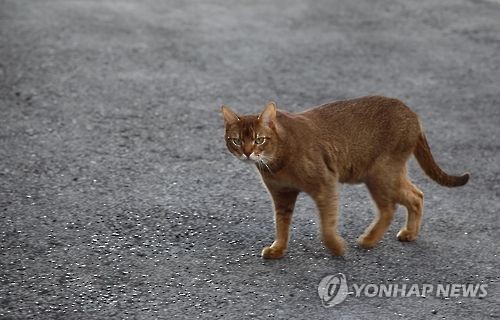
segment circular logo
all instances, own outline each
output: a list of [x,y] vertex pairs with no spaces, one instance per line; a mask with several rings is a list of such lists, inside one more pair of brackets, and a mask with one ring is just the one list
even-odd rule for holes
[[348,289],[345,274],[340,273],[336,275],[329,275],[323,278],[320,282],[318,286],[318,293],[324,307],[331,307],[340,303],[344,301],[348,294]]

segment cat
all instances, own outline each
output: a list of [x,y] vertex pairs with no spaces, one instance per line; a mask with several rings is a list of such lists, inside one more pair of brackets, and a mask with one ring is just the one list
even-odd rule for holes
[[345,242],[337,232],[338,216],[338,183],[354,184],[365,183],[378,210],[378,215],[358,239],[358,244],[363,248],[373,248],[387,230],[393,218],[397,203],[407,208],[406,225],[396,234],[399,241],[414,241],[417,237],[421,224],[423,204],[423,193],[408,179],[406,162],[413,153],[425,173],[440,185],[454,187],[465,185],[471,176],[468,172],[460,176],[449,176],[436,164],[417,115],[400,100],[379,96],[370,96],[325,104],[299,113],[289,113],[277,109],[276,103],[270,101],[259,115],[239,115],[226,106],[221,107],[225,128],[225,138],[227,149],[240,160],[255,165],[273,201],[274,207],[276,237],[274,242],[262,250],[262,258],[279,258],[283,256],[288,246],[290,224],[297,196],[301,192],[307,193],[314,201],[319,212],[321,235],[324,245],[336,257],[345,253]]

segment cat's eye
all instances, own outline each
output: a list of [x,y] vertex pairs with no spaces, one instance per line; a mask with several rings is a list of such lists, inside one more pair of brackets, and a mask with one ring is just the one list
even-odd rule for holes
[[241,139],[237,138],[232,138],[231,140],[234,145],[240,146],[242,143]]
[[257,137],[255,140],[255,144],[259,145],[264,143],[266,139],[265,137]]

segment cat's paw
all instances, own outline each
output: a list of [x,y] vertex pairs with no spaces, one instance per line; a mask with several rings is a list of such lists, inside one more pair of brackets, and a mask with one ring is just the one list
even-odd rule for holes
[[345,242],[342,237],[336,236],[331,238],[322,240],[324,243],[326,248],[330,251],[332,255],[337,256],[343,256],[345,252]]
[[261,254],[263,258],[270,259],[278,259],[284,256],[285,251],[284,249],[276,248],[271,247],[273,246],[264,247]]
[[400,230],[397,235],[397,238],[399,241],[408,242],[416,240],[417,236],[415,233],[409,231],[408,229],[404,228]]
[[378,240],[371,237],[365,235],[361,235],[358,239],[357,242],[360,246],[361,247],[365,249],[370,249],[374,247],[375,247],[378,242]]

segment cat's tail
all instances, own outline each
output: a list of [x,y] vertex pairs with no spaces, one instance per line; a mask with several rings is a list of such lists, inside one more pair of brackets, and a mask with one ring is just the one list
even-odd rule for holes
[[440,168],[435,161],[432,154],[426,138],[423,132],[419,135],[416,147],[414,151],[414,154],[417,160],[421,167],[428,176],[439,184],[443,186],[450,187],[456,187],[465,185],[469,181],[470,174],[466,173],[460,176],[453,176],[449,175]]

